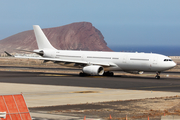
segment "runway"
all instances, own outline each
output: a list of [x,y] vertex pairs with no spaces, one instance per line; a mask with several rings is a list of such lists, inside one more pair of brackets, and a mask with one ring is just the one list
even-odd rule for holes
[[117,75],[113,77],[96,76],[80,77],[76,74],[59,74],[35,72],[34,73],[30,72],[19,72],[5,71],[1,71],[0,74],[0,82],[11,83],[35,84],[38,85],[46,85],[65,86],[84,87],[106,88],[117,89],[139,90],[148,90],[159,91],[176,92],[180,92],[180,78],[167,78],[156,79],[152,77],[142,76],[144,77],[138,76],[137,76]]

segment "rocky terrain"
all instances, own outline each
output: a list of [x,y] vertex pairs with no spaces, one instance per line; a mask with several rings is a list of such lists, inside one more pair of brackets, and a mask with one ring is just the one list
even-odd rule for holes
[[[100,31],[93,26],[92,25],[91,23],[87,22],[77,22],[79,23],[74,23],[58,27],[42,29],[47,37],[50,41],[50,42],[55,48],[63,50],[81,50],[100,51],[112,51],[111,49],[107,47],[107,43],[105,41],[103,36]],[[2,53],[5,51],[11,52],[16,52],[18,51],[14,49],[16,49],[33,50],[38,48],[37,45],[35,38],[35,36],[33,30],[28,30],[30,31],[25,31],[11,36],[2,40],[0,40],[0,53]]]

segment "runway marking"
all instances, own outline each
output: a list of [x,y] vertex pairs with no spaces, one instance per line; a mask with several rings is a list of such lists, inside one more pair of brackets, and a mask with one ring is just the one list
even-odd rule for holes
[[[40,76],[74,76],[72,75],[65,75],[53,74],[40,74]],[[105,78],[107,76],[87,76],[85,77],[98,78]]]
[[85,77],[97,78],[108,78],[105,76],[87,76]]
[[74,92],[69,92],[72,93],[101,93],[98,91],[76,91]]
[[65,75],[53,74],[40,74],[40,76],[73,76],[71,75]]

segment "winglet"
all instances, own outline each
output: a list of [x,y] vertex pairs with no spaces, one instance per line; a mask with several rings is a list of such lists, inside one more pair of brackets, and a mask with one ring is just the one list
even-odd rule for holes
[[15,56],[13,55],[12,55],[9,53],[5,51],[4,51],[8,56],[13,57]]

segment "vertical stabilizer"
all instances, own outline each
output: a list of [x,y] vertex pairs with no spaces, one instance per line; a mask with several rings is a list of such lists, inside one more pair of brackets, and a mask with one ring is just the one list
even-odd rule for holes
[[35,35],[38,46],[39,49],[47,49],[45,48],[50,49],[55,49],[50,43],[49,41],[41,29],[39,25],[33,25]]

